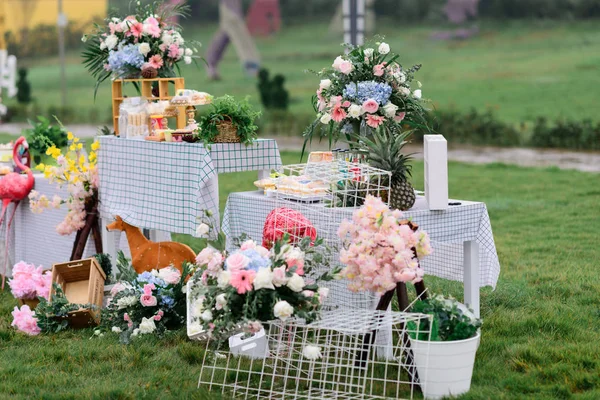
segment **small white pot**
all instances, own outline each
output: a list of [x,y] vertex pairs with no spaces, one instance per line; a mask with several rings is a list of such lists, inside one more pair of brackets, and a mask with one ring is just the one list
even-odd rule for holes
[[480,342],[480,332],[476,336],[465,340],[441,342],[433,342],[411,339],[411,347],[419,377],[420,385],[425,399],[439,399],[445,396],[456,396],[469,391],[471,382],[476,353]]
[[261,329],[258,333],[246,338],[242,337],[246,334],[242,333],[234,335],[229,338],[229,345],[231,354],[240,356],[241,355],[251,358],[258,359],[264,359],[267,357],[269,350],[266,334],[264,329]]

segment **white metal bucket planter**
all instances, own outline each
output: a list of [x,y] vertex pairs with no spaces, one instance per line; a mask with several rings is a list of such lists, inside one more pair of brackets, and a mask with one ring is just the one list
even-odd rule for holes
[[469,391],[471,382],[476,353],[480,342],[480,332],[476,336],[468,339],[457,341],[434,342],[411,339],[411,346],[420,381],[423,394],[426,399],[439,399],[445,396],[456,396]]

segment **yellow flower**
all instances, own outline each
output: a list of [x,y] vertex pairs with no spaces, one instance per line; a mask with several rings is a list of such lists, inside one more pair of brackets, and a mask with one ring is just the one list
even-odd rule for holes
[[94,141],[91,146],[91,148],[93,151],[97,151],[100,147],[100,145],[98,141]]
[[89,159],[90,164],[94,163],[96,159],[96,153],[92,152],[91,152],[88,157]]
[[67,135],[68,140],[70,141],[74,139],[74,136],[72,132],[68,132]]
[[81,150],[83,147],[84,146],[80,143],[78,144],[77,145],[77,150]]
[[45,169],[45,165],[42,163],[39,164],[34,168],[39,171],[44,171]]
[[69,150],[69,151],[74,152],[76,151],[76,144],[74,143],[70,145]]
[[61,155],[61,150],[57,148],[53,145],[46,150],[46,155],[49,155],[56,159],[57,157]]

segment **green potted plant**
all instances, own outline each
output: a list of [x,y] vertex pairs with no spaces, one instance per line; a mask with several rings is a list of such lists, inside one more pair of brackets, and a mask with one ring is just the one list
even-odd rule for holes
[[237,101],[231,95],[226,95],[214,99],[209,112],[202,116],[198,124],[198,139],[206,144],[215,143],[242,143],[249,146],[257,137],[257,126],[254,121],[261,115],[261,112],[253,110],[247,98],[241,101]]
[[417,301],[412,308],[412,312],[432,315],[432,319],[423,319],[418,327],[414,322],[409,322],[407,328],[409,332],[411,347],[423,394],[426,399],[437,399],[447,396],[455,396],[467,392],[470,387],[476,352],[480,341],[480,329],[482,322],[471,310],[451,297],[446,297],[439,295],[425,300]]

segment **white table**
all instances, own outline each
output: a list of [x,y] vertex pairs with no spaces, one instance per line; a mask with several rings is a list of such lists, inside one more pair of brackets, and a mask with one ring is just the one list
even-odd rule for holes
[[[450,201],[459,204],[443,211],[428,211],[424,197],[418,197],[417,201],[412,209],[404,213],[406,217],[411,219],[429,233],[434,251],[432,255],[423,260],[422,265],[427,274],[464,283],[464,300],[479,316],[480,308],[479,288],[486,286],[495,287],[500,271],[500,267],[487,210],[484,203],[456,200]],[[261,241],[264,222],[268,213],[278,206],[275,199],[266,197],[260,192],[231,193],[228,199],[221,227],[228,238],[235,238],[245,233],[256,241]],[[340,221],[345,218],[350,219],[354,208],[336,209],[335,218]],[[309,210],[305,215],[311,221],[311,214]]]
[[260,139],[250,146],[237,143],[213,144],[209,150],[199,143],[162,143],[134,140],[109,136],[99,137],[98,167],[100,180],[99,192],[104,252],[112,256],[116,253],[115,244],[115,232],[108,232],[105,228],[115,215],[121,216],[124,221],[134,226],[151,230],[151,240],[168,240],[170,233],[194,234],[200,217],[207,209],[213,212],[213,223],[217,228],[219,220],[218,174],[243,171],[258,171],[261,177],[282,165],[276,141],[271,139]]

